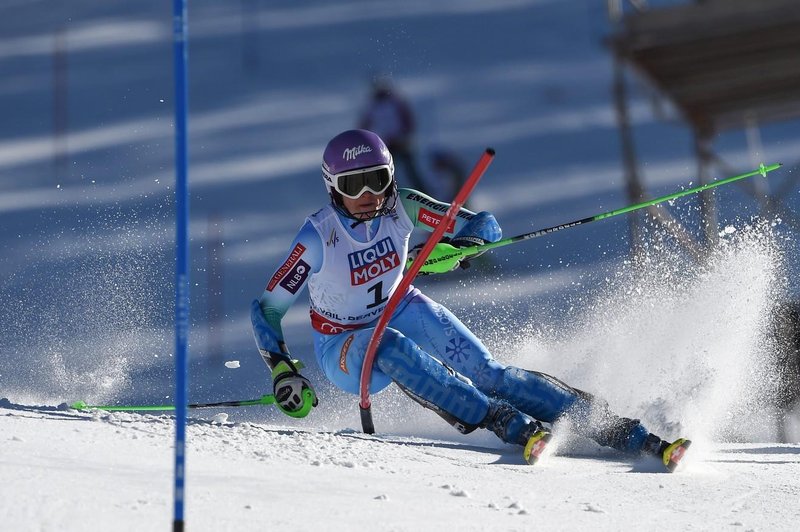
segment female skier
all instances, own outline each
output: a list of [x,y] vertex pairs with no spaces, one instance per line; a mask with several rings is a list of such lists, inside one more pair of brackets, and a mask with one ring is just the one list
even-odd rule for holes
[[[325,376],[338,387],[358,396],[362,363],[375,325],[391,295],[400,283],[409,252],[409,237],[414,227],[433,231],[449,206],[417,191],[397,188],[392,157],[381,138],[369,131],[359,129],[342,132],[329,142],[323,154],[322,174],[331,202],[307,218],[289,249],[288,255],[271,277],[261,297],[252,303],[251,316],[258,349],[271,370],[277,404],[288,413],[302,408],[305,394],[317,404],[311,383],[299,373],[298,362],[290,359],[280,322],[303,288],[308,285],[316,358]],[[377,393],[393,382],[413,399],[441,416],[464,434],[483,427],[494,432],[502,441],[523,446],[523,458],[534,464],[552,435],[540,422],[551,424],[568,415],[582,435],[626,453],[658,456],[670,472],[675,469],[690,441],[683,439],[670,443],[651,433],[638,420],[620,417],[610,411],[606,402],[543,373],[500,364],[477,337],[448,310],[412,286],[406,291],[387,327],[375,358],[369,393]],[[455,248],[499,241],[502,232],[492,213],[461,210],[446,234]]]

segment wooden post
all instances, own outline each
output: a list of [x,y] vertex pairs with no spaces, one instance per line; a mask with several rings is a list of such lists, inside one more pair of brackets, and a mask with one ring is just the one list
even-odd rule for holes
[[[713,160],[712,143],[713,130],[709,126],[695,125],[694,130],[694,140],[698,166],[697,175],[701,185],[711,182],[711,165]],[[718,219],[716,211],[716,204],[713,191],[709,190],[699,194],[701,222],[707,248],[713,248],[717,243],[719,238]]]
[[[628,203],[632,204],[644,201],[644,191],[639,178],[633,137],[627,103],[627,94],[624,67],[620,59],[614,55],[614,72],[613,93],[620,137]],[[642,247],[641,213],[631,213],[628,217],[631,250],[634,256],[639,256]]]

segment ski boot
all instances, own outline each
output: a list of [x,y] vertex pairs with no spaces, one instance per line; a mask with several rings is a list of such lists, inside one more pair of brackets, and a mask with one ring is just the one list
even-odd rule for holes
[[685,438],[680,438],[671,443],[653,434],[649,434],[646,441],[643,449],[644,453],[652,455],[660,459],[667,471],[671,473],[675,471],[679,465],[685,453],[690,446],[692,442]]

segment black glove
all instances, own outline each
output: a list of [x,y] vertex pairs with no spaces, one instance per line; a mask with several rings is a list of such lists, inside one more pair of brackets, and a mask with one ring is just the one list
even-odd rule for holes
[[295,366],[284,361],[280,361],[272,370],[273,384],[273,393],[277,404],[284,410],[290,412],[299,411],[304,404],[303,393],[304,390],[311,390],[313,392],[313,401],[312,406],[317,407],[318,400],[310,381],[298,373]]

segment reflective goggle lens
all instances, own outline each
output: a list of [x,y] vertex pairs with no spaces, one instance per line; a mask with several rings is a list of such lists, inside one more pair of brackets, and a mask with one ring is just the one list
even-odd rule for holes
[[335,187],[338,192],[352,199],[356,199],[360,196],[367,190],[375,194],[381,194],[388,188],[391,183],[391,175],[388,168],[377,168],[379,169],[369,170],[364,172],[341,175],[335,177]]

